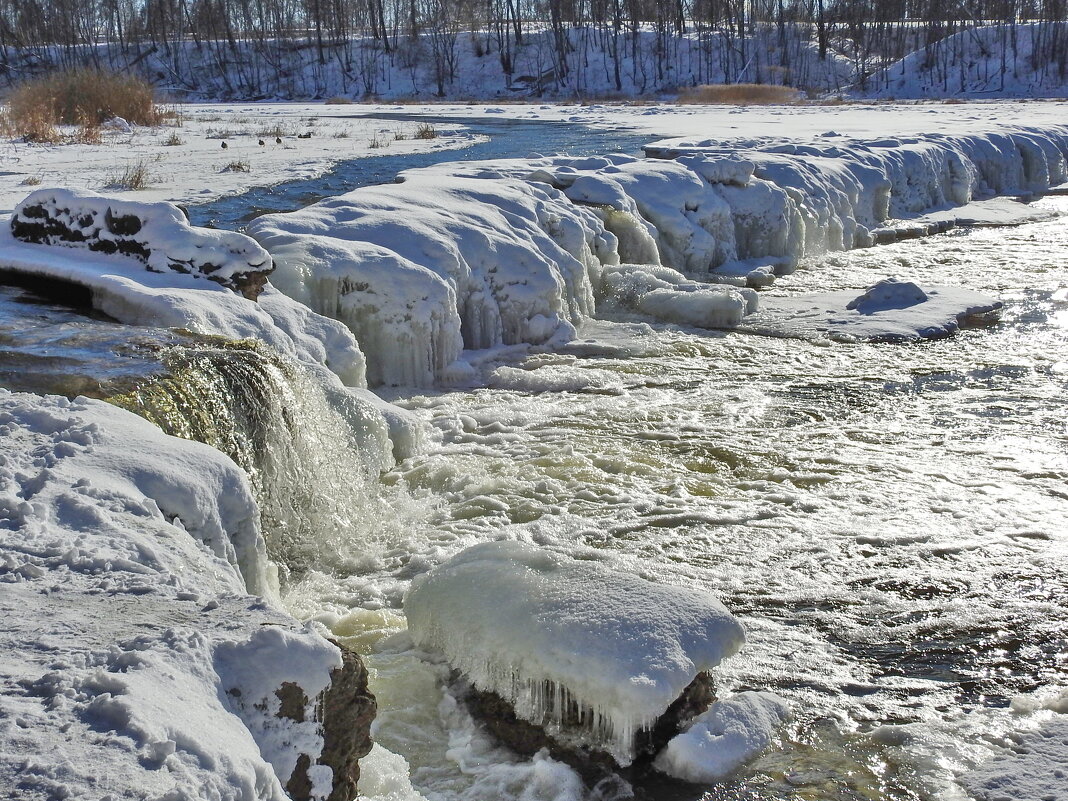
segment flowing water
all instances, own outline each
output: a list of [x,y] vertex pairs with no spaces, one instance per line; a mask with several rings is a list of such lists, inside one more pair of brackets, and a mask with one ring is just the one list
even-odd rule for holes
[[[655,799],[950,799],[957,794],[951,776],[1018,725],[1007,709],[1010,698],[1068,684],[1068,447],[1064,400],[1068,384],[1068,218],[1011,229],[978,229],[825,257],[775,286],[776,294],[866,287],[884,277],[968,286],[1007,301],[1001,324],[918,345],[846,344],[688,330],[623,319],[592,322],[565,352],[516,354],[486,363],[487,387],[393,397],[437,432],[432,447],[385,477],[426,504],[426,521],[374,532],[365,571],[322,570],[291,590],[289,601],[299,614],[317,614],[371,658],[382,706],[378,741],[409,758],[415,785],[432,798],[566,798],[578,792],[544,763],[517,763],[482,738],[441,687],[441,669],[403,652],[403,638],[379,639],[404,627],[396,610],[409,579],[475,541],[514,537],[670,582],[706,587],[745,621],[750,644],[718,671],[726,690],[770,689],[790,700],[796,719],[779,744],[736,778],[712,789],[669,784],[642,788]],[[1064,197],[1040,201],[1068,213]]]

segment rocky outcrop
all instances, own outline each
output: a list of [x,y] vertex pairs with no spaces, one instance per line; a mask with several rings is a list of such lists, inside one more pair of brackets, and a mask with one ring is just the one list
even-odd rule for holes
[[458,676],[454,685],[470,713],[495,737],[514,751],[530,756],[545,748],[552,757],[572,766],[591,787],[609,776],[619,775],[631,780],[645,772],[655,757],[687,723],[708,709],[716,699],[714,678],[710,672],[702,672],[696,676],[679,697],[649,729],[640,729],[635,736],[634,751],[636,758],[631,765],[622,768],[608,752],[578,744],[588,739],[583,732],[584,724],[588,726],[590,716],[576,705],[569,709],[558,737],[554,736],[544,727],[519,718],[513,706],[498,694],[478,689]]
[[[351,801],[356,798],[360,772],[358,760],[369,753],[373,744],[370,734],[370,727],[377,710],[376,698],[368,689],[368,673],[358,655],[332,640],[341,652],[343,665],[331,673],[331,683],[315,703],[315,716],[322,726],[323,748],[315,764],[329,767],[333,771],[332,788],[327,801]],[[303,723],[309,704],[304,691],[296,683],[286,682],[275,692],[280,704],[277,717]],[[294,801],[309,801],[313,796],[313,785],[309,772],[312,764],[310,755],[302,752],[284,788]]]
[[126,201],[86,191],[67,189],[42,189],[32,193],[17,206],[11,218],[11,234],[20,241],[36,244],[82,248],[106,254],[120,254],[143,262],[149,271],[162,273],[171,272],[204,277],[254,301],[261,293],[273,268],[271,256],[252,239],[242,234],[190,226],[181,210],[172,204],[160,202],[150,203]]

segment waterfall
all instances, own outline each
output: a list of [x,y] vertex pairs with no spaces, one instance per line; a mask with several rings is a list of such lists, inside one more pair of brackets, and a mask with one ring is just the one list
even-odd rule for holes
[[249,475],[259,505],[261,529],[267,541],[268,555],[287,573],[330,562],[329,555],[343,550],[346,543],[363,539],[352,535],[357,529],[372,530],[384,511],[375,496],[376,474],[391,463],[388,425],[380,412],[353,395],[327,391],[307,368],[256,341],[217,341],[198,347],[172,347],[160,354],[168,372],[133,391],[107,399],[146,418],[168,434],[209,444],[232,458]]

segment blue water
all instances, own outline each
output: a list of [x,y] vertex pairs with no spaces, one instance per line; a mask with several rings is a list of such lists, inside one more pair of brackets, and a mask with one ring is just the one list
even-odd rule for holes
[[208,203],[187,207],[192,224],[236,230],[263,213],[293,211],[326,198],[339,195],[363,186],[392,182],[400,171],[447,162],[520,157],[533,152],[548,154],[563,153],[580,156],[622,152],[638,155],[650,139],[648,135],[588,128],[574,123],[563,123],[490,118],[452,118],[407,114],[357,115],[391,121],[414,121],[435,124],[462,124],[474,133],[490,136],[489,141],[472,144],[463,148],[411,154],[386,154],[357,158],[340,163],[325,175],[315,178],[291,181],[264,187],[255,187],[242,194],[225,197]]

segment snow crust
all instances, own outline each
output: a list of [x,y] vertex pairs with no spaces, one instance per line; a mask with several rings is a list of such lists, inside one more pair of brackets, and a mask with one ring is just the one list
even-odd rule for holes
[[[311,702],[305,723],[277,719],[279,701],[274,692],[285,680],[297,683],[314,700],[341,662],[338,649],[249,592],[271,595],[255,506],[245,474],[227,458],[203,444],[166,437],[143,419],[99,401],[14,394],[0,389],[0,426],[5,446],[0,468],[0,580],[5,616],[0,628],[0,783],[25,799],[142,795],[180,799],[286,799],[283,786],[300,751],[316,758],[322,746]],[[331,777],[319,775],[314,797],[326,797]]]
[[962,776],[962,783],[978,801],[1023,801],[1031,799],[1046,801],[1064,801],[1068,797],[1068,691],[1063,690],[1038,704],[1016,701],[1012,705],[1014,713],[1031,715],[1040,719],[1033,731],[1014,736],[988,760]]
[[770,746],[777,732],[790,717],[789,707],[783,699],[772,693],[747,691],[716,701],[709,709],[693,720],[687,730],[673,738],[660,753],[654,763],[657,769],[676,778],[696,783],[710,783],[724,778],[755,757]]
[[440,653],[479,688],[495,692],[513,703],[520,717],[544,725],[564,738],[569,735],[559,727],[568,703],[592,711],[593,720],[587,744],[608,750],[622,765],[632,762],[635,732],[652,725],[700,671],[710,670],[740,649],[745,639],[741,625],[714,597],[696,589],[656,584],[634,576],[614,573],[593,562],[575,560],[517,542],[491,542],[473,546],[415,580],[403,604],[411,635],[417,646]]

